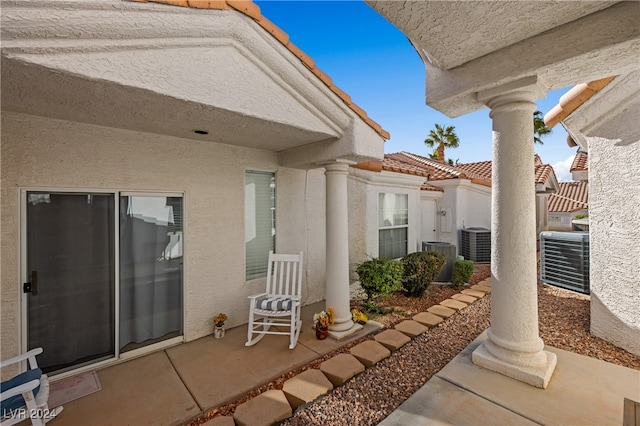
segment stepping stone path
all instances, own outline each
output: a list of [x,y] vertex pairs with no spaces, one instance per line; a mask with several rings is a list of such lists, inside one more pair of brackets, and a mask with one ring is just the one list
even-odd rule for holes
[[478,300],[478,298],[464,294],[458,294],[454,295],[453,294],[452,299],[461,301],[465,303],[470,304]]
[[413,320],[424,325],[429,327],[433,327],[437,325],[444,320],[442,317],[435,315],[429,312],[421,312],[413,317]]
[[449,317],[455,313],[456,311],[453,309],[451,309],[441,305],[434,305],[427,309],[427,311],[433,314],[441,317],[445,319]]
[[405,320],[398,324],[393,328],[412,338],[427,331],[428,327],[416,321],[412,320]]
[[350,349],[350,353],[360,361],[367,368],[387,357],[391,355],[390,350],[375,340],[368,340],[357,345]]
[[237,407],[233,417],[237,426],[268,426],[286,419],[292,416],[292,409],[283,391],[277,390],[269,390],[251,399]]
[[384,346],[391,351],[395,351],[407,343],[411,341],[411,338],[399,331],[391,329],[383,331],[374,336],[375,341],[379,342]]
[[340,386],[356,375],[364,371],[365,369],[364,365],[357,360],[353,355],[342,353],[344,354],[339,354],[324,362],[320,366],[320,370],[324,373],[334,386]]
[[458,300],[452,299],[447,299],[441,302],[440,301],[440,305],[457,311],[462,309],[469,305],[468,304]]
[[295,410],[300,406],[308,403],[314,400],[318,397],[333,389],[333,385],[320,369],[309,369],[293,377],[285,382],[282,389],[291,406]]
[[393,328],[383,331],[374,336],[374,340],[366,340],[350,349],[350,354],[342,353],[322,363],[319,369],[307,370],[284,382],[283,390],[269,390],[251,399],[237,407],[233,416],[217,417],[207,422],[207,426],[227,426],[238,425],[265,426],[280,422],[292,416],[294,410],[307,404],[330,391],[336,386],[341,386],[353,377],[391,355],[391,351],[395,351],[407,343],[413,338],[436,326],[450,316],[491,292],[491,282],[490,278],[462,291],[437,305],[431,306],[427,311],[416,314],[412,320],[404,320]]

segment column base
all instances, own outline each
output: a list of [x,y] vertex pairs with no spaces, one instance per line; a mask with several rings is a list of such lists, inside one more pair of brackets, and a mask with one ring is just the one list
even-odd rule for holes
[[[489,340],[487,340],[472,352],[472,362],[476,365],[480,366],[533,386],[544,389],[547,387],[555,368],[557,361],[557,355],[551,352],[542,350],[538,355],[542,355],[546,361],[540,365],[519,365],[502,360],[493,355],[484,345],[491,344]],[[531,355],[524,353],[522,357],[527,358]]]
[[337,340],[341,340],[363,329],[363,325],[355,323],[349,329],[341,331],[331,330],[330,328],[329,332],[329,336]]

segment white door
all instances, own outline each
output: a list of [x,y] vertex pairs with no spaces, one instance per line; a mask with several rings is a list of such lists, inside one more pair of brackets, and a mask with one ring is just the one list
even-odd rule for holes
[[435,200],[421,200],[421,241],[437,241],[437,235],[436,226],[437,222],[436,215],[436,205]]

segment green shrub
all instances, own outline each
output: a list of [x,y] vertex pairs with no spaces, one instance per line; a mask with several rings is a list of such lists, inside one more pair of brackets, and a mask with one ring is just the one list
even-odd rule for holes
[[404,271],[402,281],[402,287],[405,293],[409,296],[421,297],[431,283],[441,272],[446,262],[446,258],[444,254],[437,252],[415,252],[407,255],[401,260],[404,267]]
[[367,295],[367,300],[370,302],[374,296],[385,296],[400,288],[403,270],[403,264],[396,260],[371,259],[360,264],[356,269],[360,282],[361,286]]
[[457,260],[454,264],[452,273],[451,284],[454,287],[459,287],[468,282],[471,277],[473,273],[474,266],[474,262],[469,260]]
[[584,219],[589,217],[589,215],[587,214],[577,214],[575,217],[575,219]]

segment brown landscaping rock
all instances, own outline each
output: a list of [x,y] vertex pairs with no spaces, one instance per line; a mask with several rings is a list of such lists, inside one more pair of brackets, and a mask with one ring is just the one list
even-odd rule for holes
[[283,391],[277,390],[269,390],[257,396],[238,406],[235,410],[233,417],[238,426],[268,426],[286,419],[292,416],[292,409]]
[[479,298],[483,298],[486,294],[486,292],[479,291],[470,289],[464,289],[466,290],[462,290],[461,293],[464,294]]
[[470,287],[473,290],[475,290],[483,292],[486,294],[491,293],[491,287],[489,287],[481,285],[475,285]]
[[351,348],[350,353],[355,357],[366,367],[370,367],[385,358],[391,355],[391,351],[381,344],[374,340],[367,340]]
[[283,391],[289,403],[294,410],[300,406],[310,402],[322,395],[333,389],[333,385],[320,369],[309,369],[293,377],[285,382],[283,386]]
[[425,332],[428,330],[428,327],[416,321],[412,320],[405,320],[394,326],[395,329],[412,338]]
[[347,381],[356,375],[364,371],[365,369],[364,365],[357,360],[353,355],[342,353],[344,354],[339,354],[328,360],[320,364],[320,369],[334,386],[342,386]]
[[449,317],[455,313],[456,311],[447,307],[439,305],[435,305],[427,309],[427,311],[433,314],[441,317],[445,319]]
[[413,320],[422,324],[429,327],[433,327],[443,321],[443,318],[428,312],[422,312],[413,316]]
[[468,304],[463,302],[459,300],[449,299],[447,299],[443,301],[439,304],[448,308],[453,309],[457,311],[462,309],[468,306]]
[[478,298],[465,294],[461,294],[452,295],[452,299],[461,301],[465,303],[470,304],[478,300]]
[[394,351],[411,341],[411,338],[399,331],[394,329],[389,329],[377,334],[374,338],[375,340],[385,346],[388,350]]

